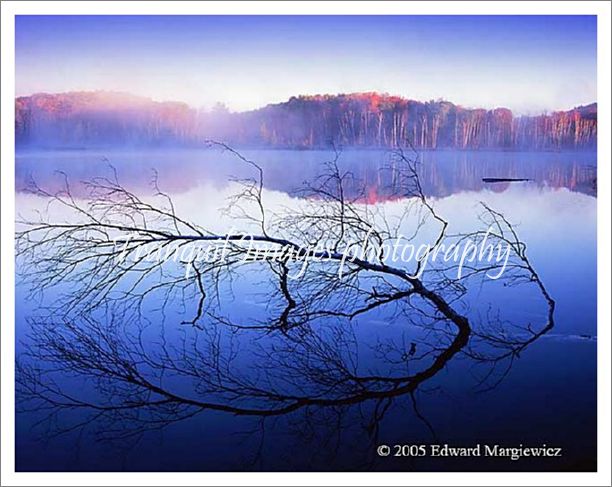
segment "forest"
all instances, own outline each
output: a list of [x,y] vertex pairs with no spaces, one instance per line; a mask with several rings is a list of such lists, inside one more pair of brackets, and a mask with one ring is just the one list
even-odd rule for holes
[[387,94],[363,93],[291,97],[288,101],[245,112],[231,112],[221,103],[208,110],[196,109],[179,102],[159,102],[129,94],[97,91],[56,94],[40,94],[17,98],[15,102],[16,146],[57,147],[120,146],[197,146],[209,139],[223,140],[236,146],[302,149],[325,148],[332,145],[346,147],[398,148],[410,146],[420,149],[462,149],[550,150],[595,149],[597,134],[597,104],[593,104],[534,116],[516,116],[507,108],[483,109],[465,108],[444,100],[421,102]]

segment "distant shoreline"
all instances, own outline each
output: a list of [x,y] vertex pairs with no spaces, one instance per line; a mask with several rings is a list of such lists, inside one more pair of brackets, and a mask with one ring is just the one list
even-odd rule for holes
[[332,146],[376,149],[414,146],[418,150],[452,149],[457,150],[590,150],[597,146],[597,104],[593,103],[568,110],[529,116],[516,116],[507,108],[468,108],[443,100],[423,102],[401,97],[372,92],[347,94],[291,97],[288,101],[245,112],[232,112],[223,107],[208,111],[197,110],[183,103],[160,102],[124,93],[100,92],[73,92],[60,94],[39,94],[15,99],[15,141],[17,145],[47,147],[125,146],[196,147],[208,140],[220,140],[235,148],[265,148],[291,150],[321,150]]

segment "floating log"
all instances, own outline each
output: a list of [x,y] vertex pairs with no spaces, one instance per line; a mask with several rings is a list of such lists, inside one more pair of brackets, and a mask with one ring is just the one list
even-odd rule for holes
[[522,182],[531,181],[531,179],[523,178],[482,178],[482,181],[486,183],[510,182]]

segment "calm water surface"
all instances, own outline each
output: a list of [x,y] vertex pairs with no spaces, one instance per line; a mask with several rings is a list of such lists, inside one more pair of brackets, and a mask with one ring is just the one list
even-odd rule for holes
[[[419,170],[424,191],[455,231],[472,228],[480,200],[503,213],[516,224],[532,262],[557,303],[555,329],[521,354],[504,381],[491,391],[479,392],[468,360],[456,359],[418,391],[418,415],[409,396],[396,398],[390,404],[374,436],[360,425],[372,406],[364,404],[314,416],[299,412],[263,421],[215,412],[205,412],[121,443],[100,443],[93,434],[73,432],[58,438],[46,438],[37,412],[17,415],[17,470],[352,470],[593,470],[596,466],[596,154],[581,153],[424,152]],[[231,177],[249,177],[248,169],[226,153],[199,151],[140,152],[131,151],[20,152],[16,161],[17,212],[25,214],[45,203],[22,190],[32,181],[50,190],[61,187],[63,171],[73,182],[108,173],[111,164],[122,182],[137,193],[148,194],[153,170],[157,172],[160,186],[173,197],[178,212],[197,222],[223,231],[233,224],[218,214],[234,188]],[[537,446],[543,443],[563,448],[563,458],[509,460],[496,458],[461,459],[377,458],[375,444],[388,444],[446,443],[458,446],[473,446],[478,443]],[[272,204],[291,204],[302,182],[313,178],[334,154],[323,151],[244,151],[245,155],[264,166],[266,197]],[[393,190],[393,182],[385,171],[390,162],[387,154],[377,151],[345,151],[340,163],[356,174],[366,187],[361,200],[394,213],[402,203]],[[509,293],[494,286],[469,293],[470,316],[476,316],[494,302],[509,320],[542,319],[542,304],[533,296]],[[365,314],[355,324],[357,339],[367,342],[377,335],[392,334],[400,324],[386,319],[384,311]],[[264,312],[247,290],[257,279],[245,277],[243,296],[225,304],[235,312],[253,316]],[[26,319],[37,307],[25,298],[25,290],[18,286],[16,299],[17,337],[24,341],[28,330]],[[529,178],[523,183],[482,183],[482,178]],[[27,345],[17,343],[18,354]],[[80,188],[76,182],[73,190],[79,196]]]

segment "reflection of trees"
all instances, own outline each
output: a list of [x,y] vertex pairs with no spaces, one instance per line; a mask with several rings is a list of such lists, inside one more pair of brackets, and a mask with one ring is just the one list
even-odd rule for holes
[[[390,217],[380,207],[363,205],[353,174],[339,170],[337,155],[317,178],[304,186],[301,199],[293,209],[269,207],[261,167],[226,146],[214,144],[233,154],[254,171],[255,178],[240,181],[241,189],[230,201],[226,211],[242,224],[253,240],[311,258],[303,277],[290,279],[302,261],[245,259],[248,249],[243,236],[218,234],[179,215],[169,197],[158,190],[154,201],[145,200],[122,187],[115,176],[88,181],[88,201],[74,199],[68,183],[63,191],[53,195],[35,186],[35,193],[48,199],[56,216],[58,204],[71,214],[67,221],[43,217],[22,222],[17,238],[17,252],[25,280],[42,300],[53,292],[54,304],[44,304],[31,320],[32,332],[18,367],[18,393],[24,410],[74,413],[75,421],[59,429],[69,430],[89,424],[95,419],[107,421],[102,436],[114,437],[152,429],[210,410],[263,418],[313,410],[331,410],[368,402],[374,404],[367,430],[373,432],[394,397],[410,395],[460,354],[487,366],[483,382],[493,386],[506,372],[519,353],[553,326],[554,302],[527,258],[526,248],[505,216],[483,205],[482,222],[494,229],[488,240],[508,244],[513,254],[502,280],[504,286],[531,285],[541,294],[548,311],[544,323],[515,324],[491,317],[479,323],[462,314],[469,289],[485,280],[484,274],[496,268],[496,264],[473,265],[457,280],[454,265],[428,267],[420,277],[414,277],[422,262],[410,268],[372,253],[347,262],[342,279],[337,276],[345,245],[360,243],[369,251],[396,240],[407,223],[414,232],[401,242],[416,242],[429,232],[429,243],[481,241],[485,231],[450,236],[447,223],[423,195],[414,160],[399,150],[394,156],[394,183],[405,203],[401,214]],[[142,249],[184,249],[195,243],[227,241],[229,245],[225,260],[190,262],[190,275],[172,261],[149,260]],[[265,313],[247,318],[225,308],[228,301],[239,302],[242,282],[251,269],[257,278],[258,302],[267,304]],[[366,344],[355,322],[376,309],[399,329],[389,335],[368,329]],[[87,387],[68,387],[60,377],[87,378]],[[134,237],[118,246],[116,239],[128,234]],[[353,188],[350,199],[344,191],[347,186]]]
[[[441,198],[465,191],[480,192],[484,190],[500,192],[511,188],[511,184],[485,183],[482,178],[526,178],[531,181],[524,183],[512,183],[528,190],[554,188],[564,188],[586,195],[596,196],[596,172],[594,153],[511,153],[433,151],[422,154],[422,162],[419,166],[419,177],[424,195],[429,198]],[[223,189],[229,184],[228,175],[249,176],[248,168],[238,163],[230,154],[208,153],[200,151],[172,152],[154,151],[142,154],[138,152],[111,154],[106,158],[99,153],[91,152],[57,156],[46,154],[19,158],[16,167],[16,187],[19,192],[26,188],[33,176],[40,185],[54,192],[62,189],[62,182],[56,175],[58,169],[71,174],[78,168],[79,179],[85,179],[106,171],[108,162],[117,165],[122,185],[139,194],[147,194],[150,190],[150,174],[143,167],[155,167],[166,191],[177,194],[211,184]],[[345,196],[363,193],[363,201],[372,204],[398,199],[394,177],[396,171],[384,170],[395,162],[393,157],[380,151],[351,150],[340,159],[340,169],[350,170],[355,188],[347,180]],[[265,151],[258,153],[254,151],[252,156],[265,171],[265,189],[290,194],[306,180],[311,180],[320,172],[322,160],[329,156],[317,151]],[[72,188],[74,197],[85,197],[86,193],[80,185]],[[298,166],[300,171],[288,171],[286,166]]]

